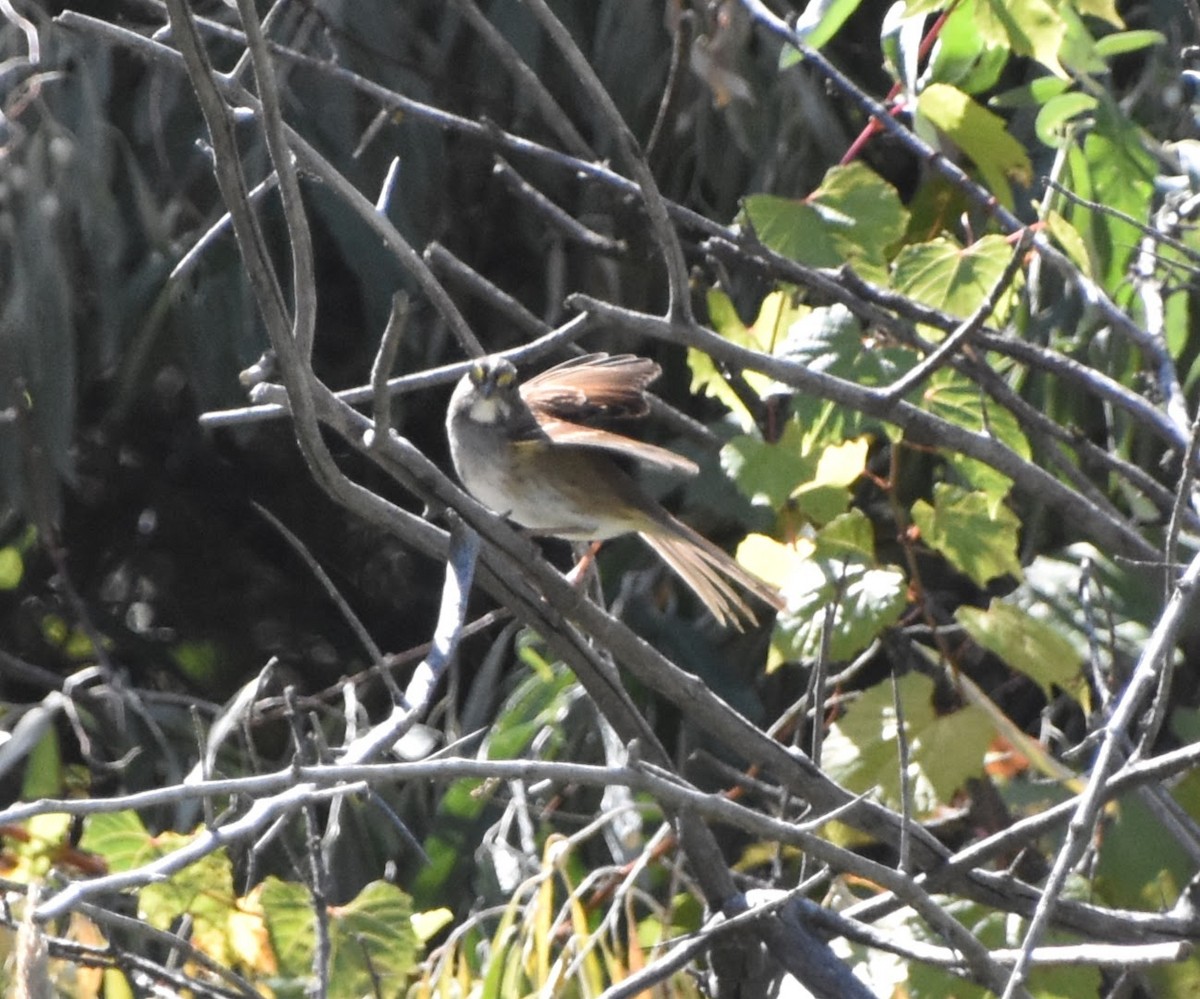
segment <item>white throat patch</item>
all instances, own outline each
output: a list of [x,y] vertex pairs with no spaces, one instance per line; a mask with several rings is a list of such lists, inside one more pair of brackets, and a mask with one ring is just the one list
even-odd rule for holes
[[508,417],[508,406],[504,401],[498,398],[488,398],[478,397],[472,403],[470,409],[470,416],[473,421],[483,424],[493,424]]

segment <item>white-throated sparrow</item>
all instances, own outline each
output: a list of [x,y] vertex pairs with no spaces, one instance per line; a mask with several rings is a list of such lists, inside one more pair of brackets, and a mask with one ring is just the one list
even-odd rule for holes
[[778,609],[780,603],[778,592],[736,563],[728,554],[671,515],[626,472],[613,456],[624,456],[658,466],[695,473],[695,464],[671,451],[585,424],[593,416],[642,416],[648,411],[645,389],[661,372],[656,362],[632,355],[592,354],[557,365],[521,384],[513,365],[501,357],[478,359],[454,390],[448,410],[447,431],[454,465],[466,489],[486,506],[535,533],[576,541],[602,540],[637,532],[696,594],[719,622],[740,628],[757,620],[738,587]]

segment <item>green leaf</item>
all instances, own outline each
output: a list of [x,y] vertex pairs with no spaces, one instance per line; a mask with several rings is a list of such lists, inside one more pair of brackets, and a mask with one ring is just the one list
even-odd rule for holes
[[[987,398],[977,386],[955,372],[942,370],[932,379],[921,399],[923,408],[947,421],[977,433],[986,433],[1026,460],[1030,458],[1031,450],[1016,418],[1009,410],[988,404]],[[988,495],[993,504],[997,504],[1009,493],[1012,483],[1010,478],[986,463],[963,455],[954,449],[943,449],[942,454],[947,463],[967,485]]]
[[[769,354],[782,342],[790,326],[809,311],[808,306],[797,306],[791,293],[784,291],[772,292],[765,297],[754,322],[749,327],[742,323],[729,297],[720,289],[710,289],[707,298],[709,317],[715,330],[732,343]],[[732,389],[709,354],[689,347],[686,360],[692,373],[690,390],[719,400],[737,416],[745,429],[752,429],[755,421],[736,392]],[[756,372],[744,372],[745,382],[762,397],[776,385],[773,380]]]
[[744,200],[744,211],[759,238],[772,249],[801,263],[817,267],[837,267],[847,262],[861,275],[872,280],[885,280],[887,271],[886,249],[903,236],[908,217],[894,188],[860,162],[831,168],[818,188],[801,201],[766,195],[752,196]]
[[1016,515],[981,492],[970,492],[941,482],[934,487],[934,502],[932,506],[922,499],[912,507],[912,519],[920,530],[924,542],[941,553],[948,561],[982,587],[990,580],[1003,575],[1021,576],[1021,566],[1017,556],[1020,522]]
[[219,648],[214,642],[202,640],[180,642],[170,650],[170,654],[181,671],[188,679],[200,686],[210,685],[215,682],[220,664],[221,656]]
[[1072,142],[1076,131],[1070,124],[1078,117],[1091,114],[1099,105],[1099,100],[1092,95],[1073,91],[1049,99],[1041,108],[1035,120],[1035,130],[1040,142],[1052,148],[1059,148],[1068,142]]
[[102,856],[111,872],[123,872],[142,866],[160,855],[152,839],[136,813],[131,811],[114,812],[87,817],[80,843],[82,849]]
[[814,557],[802,563],[784,584],[783,590],[788,608],[780,614],[773,640],[778,656],[784,660],[812,660],[819,653],[827,608],[832,608],[829,650],[833,660],[847,660],[867,646],[882,630],[895,622],[907,605],[904,575],[893,569],[877,569],[854,563]]
[[20,551],[16,547],[7,546],[0,549],[0,591],[9,591],[14,590],[18,587],[23,576],[24,561]]
[[736,558],[739,563],[760,578],[780,589],[792,574],[799,571],[804,560],[810,557],[815,546],[802,538],[787,545],[761,534],[751,533],[737,547]]
[[530,675],[523,680],[505,703],[504,708],[492,725],[485,746],[486,757],[490,759],[517,759],[524,753],[533,737],[542,729],[553,728],[565,710],[567,698],[574,689],[574,677],[561,663],[555,663],[549,677]]
[[815,308],[797,317],[788,328],[786,337],[776,354],[815,370],[865,385],[888,384],[915,364],[911,351],[879,347],[868,340],[862,322],[844,306],[839,303],[831,306]]
[[1006,122],[974,101],[963,92],[946,84],[934,83],[925,88],[918,98],[917,113],[945,134],[972,159],[985,184],[1003,205],[1011,208],[1013,203],[1009,177],[1027,185],[1032,179],[1032,166],[1022,145],[1008,132]]
[[1110,655],[1118,660],[1136,661],[1149,636],[1148,622],[1155,620],[1161,611],[1161,597],[1151,570],[1135,570],[1119,565],[1090,544],[1078,543],[1051,555],[1040,555],[1024,569],[1024,582],[1004,601],[1017,607],[1071,644],[1074,662],[1084,662],[1090,653],[1089,643],[1097,628],[1096,611],[1081,600],[1080,589],[1085,583],[1089,588],[1093,603],[1105,607],[1105,621],[1100,640]]
[[819,458],[815,472],[810,480],[797,485],[788,498],[791,507],[813,523],[826,524],[847,511],[851,498],[849,487],[863,474],[869,447],[868,440],[865,437],[828,446],[818,452]]
[[776,509],[781,508],[798,484],[809,481],[815,473],[819,462],[819,455],[805,453],[804,432],[796,421],[788,420],[778,441],[771,443],[749,436],[733,437],[720,451],[720,466],[752,502]]
[[1095,53],[1102,58],[1109,58],[1155,46],[1165,45],[1167,41],[1165,34],[1155,30],[1144,29],[1117,32],[1099,39],[1095,45]]
[[1071,85],[1071,81],[1051,76],[1044,76],[1036,79],[1027,84],[1007,90],[989,99],[989,107],[1012,109],[1043,105],[1047,101],[1067,91]]
[[898,291],[928,305],[962,318],[972,315],[980,302],[990,294],[1012,256],[1012,248],[1004,237],[993,235],[983,237],[965,249],[949,238],[939,237],[928,242],[907,246],[898,254],[893,277],[893,286]]
[[[795,29],[805,43],[815,49],[820,49],[832,38],[850,16],[858,9],[863,0],[813,0],[804,9],[802,15],[795,21]],[[792,46],[785,46],[781,54],[780,69],[801,61],[803,55]]]
[[[1081,151],[1077,145],[1067,149],[1068,184],[1077,195],[1104,205],[1134,219],[1148,217],[1157,169],[1143,147],[1144,137],[1135,127],[1121,116],[1119,109],[1103,104],[1097,110],[1094,124],[1084,139]],[[1126,221],[1105,212],[1095,212],[1081,205],[1069,205],[1062,210],[1086,244],[1093,263],[1093,272],[1105,287],[1113,288],[1125,279],[1131,256],[1139,244],[1141,233]]]
[[1047,230],[1076,267],[1086,276],[1091,276],[1091,261],[1084,241],[1077,230],[1064,218],[1057,211],[1046,211],[1045,222]]
[[[921,674],[909,673],[897,681],[909,751],[909,781],[914,813],[927,816],[946,804],[969,778],[981,776],[994,729],[982,711],[971,706],[940,716],[933,707],[934,682]],[[897,734],[899,728],[892,683],[884,681],[863,692],[843,717],[833,724],[823,744],[822,767],[829,776],[853,792],[864,793],[877,789],[885,805],[899,807],[901,796]]]
[[922,54],[922,44],[925,28],[925,17],[921,15],[911,16],[903,3],[893,3],[886,11],[880,33],[881,48],[886,70],[907,94],[917,90]]
[[787,329],[779,351],[780,355],[814,370],[850,379],[854,377],[856,360],[863,352],[863,325],[844,305],[838,304],[833,306],[817,308],[797,316]]
[[414,913],[410,920],[419,942],[426,943],[434,937],[443,929],[454,922],[454,914],[448,909],[444,907]]
[[788,420],[778,441],[771,444],[750,436],[735,437],[722,448],[720,459],[722,468],[752,502],[778,510],[787,504],[797,513],[817,523],[825,524],[846,510],[850,500],[849,486],[858,479],[864,468],[868,445],[866,438],[821,447],[815,446],[811,438],[796,420]]
[[1060,9],[1045,0],[978,0],[971,3],[975,19],[985,37],[997,44],[1012,49],[1014,55],[1025,56],[1035,60],[1056,75],[1066,76],[1058,57],[1068,32],[1068,26]]
[[1171,907],[1194,871],[1185,851],[1160,817],[1153,812],[1133,793],[1119,798],[1105,827],[1096,876],[1100,897],[1108,904],[1123,907]]
[[313,950],[315,937],[312,926],[313,912],[311,897],[306,887],[297,883],[286,882],[272,875],[262,883],[259,898],[271,943],[278,965],[278,980],[271,982],[277,992],[283,985],[286,995],[301,995],[294,988],[311,979]]
[[64,784],[63,766],[58,734],[51,722],[35,744],[28,757],[22,778],[20,800],[27,801],[56,797],[61,794]]
[[1069,691],[1075,687],[1080,676],[1081,660],[1071,642],[1052,626],[1009,603],[993,600],[987,610],[963,606],[956,611],[956,618],[977,643],[996,654],[1011,667],[1037,682],[1047,696],[1051,696],[1052,684]]
[[[967,93],[978,93],[992,88],[1009,59],[1011,49],[1007,44],[998,44],[980,31],[975,19],[973,2],[955,4],[942,25],[926,76],[930,81],[952,85]],[[915,14],[909,7],[910,16],[924,16]]]
[[411,921],[412,909],[410,897],[396,886],[382,881],[376,881],[365,886],[349,904],[331,908],[331,994],[351,995],[397,994],[414,965],[418,951],[418,940]]
[[[378,881],[367,885],[349,904],[329,907],[330,994],[335,996],[392,995],[402,992],[401,985],[413,966],[419,944],[413,927],[411,898],[396,886]],[[306,887],[271,877],[264,882],[259,899],[279,966],[279,974],[286,984],[310,981],[315,939],[313,901]]]
[[824,527],[818,534],[815,542],[814,553],[818,558],[836,559],[848,561],[857,561],[868,566],[873,565],[875,560],[875,550],[874,529],[871,522],[861,510],[854,509],[840,516]]
[[[480,793],[488,784],[475,778],[454,781],[446,790],[438,804],[434,831],[422,844],[428,860],[409,887],[422,908],[434,908],[445,898],[447,883],[474,866],[474,854],[491,799],[491,793]],[[561,738],[562,720],[576,688],[573,674],[560,662],[552,662],[547,670],[533,669],[509,696],[490,730],[483,750],[488,759],[512,759],[520,757],[539,733],[547,730],[552,736],[541,749],[542,758],[552,757]],[[523,659],[538,650],[523,648],[520,653]]]
[[[139,913],[150,925],[166,930],[184,913],[193,919],[192,938],[205,941],[203,949],[219,960],[227,960],[224,952],[228,919],[235,908],[232,868],[228,855],[222,850],[217,850],[194,860],[167,880],[150,884],[141,889],[138,896]],[[164,833],[154,838],[156,846],[164,854],[187,845],[194,837],[173,833]]]

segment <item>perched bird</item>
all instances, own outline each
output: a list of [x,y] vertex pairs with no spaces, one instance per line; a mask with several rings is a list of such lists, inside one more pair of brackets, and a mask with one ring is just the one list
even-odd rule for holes
[[447,431],[454,467],[467,490],[484,505],[535,533],[576,541],[603,540],[635,532],[680,576],[720,623],[739,628],[757,621],[739,588],[777,609],[782,605],[777,591],[739,565],[727,553],[668,513],[617,461],[618,456],[677,471],[695,473],[698,466],[674,452],[587,424],[588,419],[643,416],[648,410],[645,388],[661,374],[658,365],[645,357],[597,353],[564,362],[520,384],[515,366],[500,356],[477,360],[455,388],[447,414]]

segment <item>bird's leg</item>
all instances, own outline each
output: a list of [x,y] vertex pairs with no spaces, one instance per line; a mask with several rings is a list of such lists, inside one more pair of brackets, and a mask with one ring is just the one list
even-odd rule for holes
[[577,561],[574,567],[566,574],[566,578],[573,586],[582,587],[586,581],[589,571],[595,566],[595,558],[603,542],[595,541],[582,545],[573,544],[572,547]]

